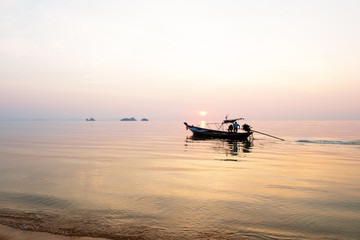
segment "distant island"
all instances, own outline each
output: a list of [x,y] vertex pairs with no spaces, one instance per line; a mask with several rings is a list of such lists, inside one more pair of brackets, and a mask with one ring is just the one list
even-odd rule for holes
[[133,117],[129,118],[124,118],[119,121],[138,121]]
[[[133,117],[129,118],[124,118],[119,121],[137,121],[137,119]],[[143,118],[139,121],[149,121],[149,119],[145,118]]]
[[89,118],[91,119],[87,118],[86,121],[95,121],[95,119],[93,118]]

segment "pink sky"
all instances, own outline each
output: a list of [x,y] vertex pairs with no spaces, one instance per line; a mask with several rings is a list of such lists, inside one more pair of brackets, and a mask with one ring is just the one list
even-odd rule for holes
[[148,118],[152,120],[194,120],[203,118],[197,113],[202,110],[208,112],[206,119],[221,119],[227,114],[252,120],[360,120],[360,67],[360,32],[359,1],[203,1],[80,1],[1,1],[0,6],[0,120],[17,119],[83,119],[94,116],[97,120],[118,119],[125,117]]

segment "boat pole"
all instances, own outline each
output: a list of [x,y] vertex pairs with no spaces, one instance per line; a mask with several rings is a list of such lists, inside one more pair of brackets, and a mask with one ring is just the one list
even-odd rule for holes
[[284,139],[274,136],[264,133],[254,130],[251,130],[251,131],[261,134],[271,137],[278,139],[282,141],[286,141]]

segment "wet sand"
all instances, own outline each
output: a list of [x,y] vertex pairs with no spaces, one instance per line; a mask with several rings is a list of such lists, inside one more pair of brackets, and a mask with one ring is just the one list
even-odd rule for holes
[[27,231],[13,228],[3,225],[0,224],[0,240],[108,240],[110,239],[100,238],[83,237],[65,236],[59,235],[41,232]]

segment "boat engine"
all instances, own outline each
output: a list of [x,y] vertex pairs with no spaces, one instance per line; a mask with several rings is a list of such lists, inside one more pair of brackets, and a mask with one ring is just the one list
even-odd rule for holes
[[242,127],[243,130],[247,132],[250,132],[251,130],[251,126],[247,124],[243,124]]

